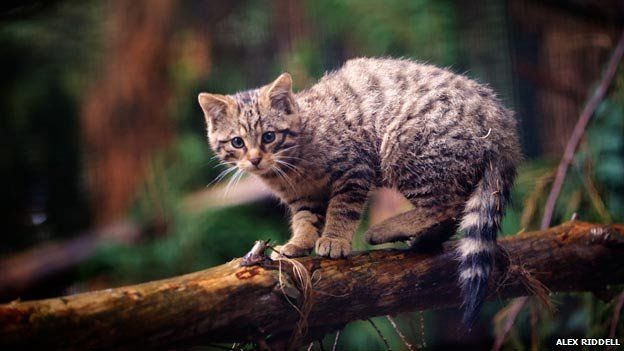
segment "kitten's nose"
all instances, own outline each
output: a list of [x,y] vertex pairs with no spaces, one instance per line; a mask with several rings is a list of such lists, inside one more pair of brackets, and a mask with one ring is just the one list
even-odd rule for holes
[[255,166],[258,166],[262,159],[261,157],[255,157],[248,160]]

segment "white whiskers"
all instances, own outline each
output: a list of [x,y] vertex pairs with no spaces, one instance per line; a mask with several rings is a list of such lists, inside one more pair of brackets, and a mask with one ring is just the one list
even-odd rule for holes
[[296,145],[280,150],[273,155],[278,156],[285,152],[286,152],[290,150],[298,147],[300,145]]
[[277,163],[282,165],[296,173],[300,176],[303,176],[297,167],[291,163],[276,158],[275,160],[276,162]]
[[290,178],[284,171],[275,166],[271,166],[270,168],[278,177],[282,179],[295,191],[295,188]]
[[[301,171],[300,167],[295,165],[296,161],[305,161],[301,157],[283,155],[287,152],[298,147],[300,145],[296,145],[280,150],[274,154],[274,164],[268,168],[282,181],[295,190],[294,181],[292,177],[287,173],[293,172],[299,177],[303,177],[304,172]],[[223,193],[223,196],[227,196],[233,188],[237,186],[242,178],[244,177],[245,173],[242,169],[236,166],[237,162],[227,161],[220,161],[222,162],[214,167],[225,165],[227,168],[220,172],[215,179],[207,185],[210,186],[221,181],[229,176],[227,184]],[[210,159],[217,159],[216,155]]]
[[207,186],[208,187],[220,181],[224,178],[229,174],[238,169],[236,168],[238,167],[229,167],[231,168],[227,168],[220,173],[214,180],[210,182]]
[[237,170],[234,174],[229,180],[224,193],[224,197],[228,195],[229,191],[238,184],[244,173],[241,169],[237,169]]

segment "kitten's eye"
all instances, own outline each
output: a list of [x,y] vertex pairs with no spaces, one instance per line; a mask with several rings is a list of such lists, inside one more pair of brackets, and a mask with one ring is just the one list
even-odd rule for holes
[[243,139],[239,137],[236,137],[231,140],[231,142],[232,146],[236,148],[241,148],[245,146]]
[[266,144],[268,144],[274,141],[275,139],[275,133],[273,132],[265,132],[262,136],[262,142]]

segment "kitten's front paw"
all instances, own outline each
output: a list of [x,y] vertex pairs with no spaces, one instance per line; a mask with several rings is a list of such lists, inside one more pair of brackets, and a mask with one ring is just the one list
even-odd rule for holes
[[334,258],[347,257],[351,251],[351,242],[343,238],[327,237],[322,237],[316,242],[316,246],[315,250],[318,255],[328,257]]
[[280,253],[285,256],[290,258],[295,257],[307,256],[310,252],[310,250],[298,246],[291,243],[288,243],[284,245],[276,246],[274,251],[272,251],[270,257],[274,260],[280,257]]

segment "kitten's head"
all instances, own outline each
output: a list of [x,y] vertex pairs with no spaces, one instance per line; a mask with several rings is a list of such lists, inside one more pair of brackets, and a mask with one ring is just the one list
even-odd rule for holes
[[[285,163],[292,163],[292,155],[297,154],[298,140],[301,125],[297,106],[292,89],[292,79],[288,73],[283,73],[273,82],[263,87],[253,90],[238,93],[234,95],[224,95],[200,93],[198,99],[205,116],[210,144],[216,154],[225,164],[237,166],[239,169],[260,175],[269,172],[277,172],[284,169]],[[278,171],[273,170],[278,167]]]

